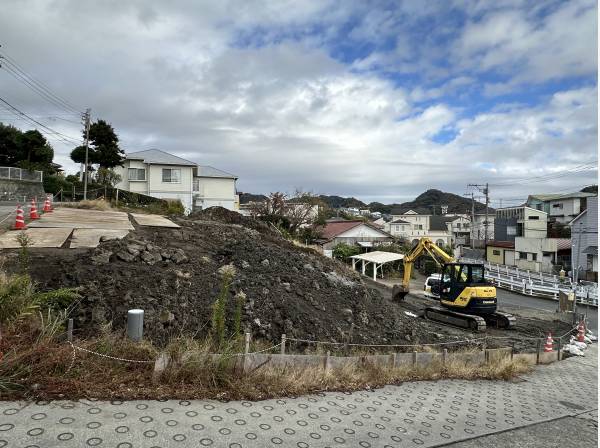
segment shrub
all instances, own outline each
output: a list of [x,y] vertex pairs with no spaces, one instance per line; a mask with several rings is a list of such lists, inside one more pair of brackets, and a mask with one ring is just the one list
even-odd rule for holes
[[351,256],[356,255],[360,253],[360,249],[358,246],[350,245],[344,243],[340,243],[333,247],[333,257],[338,259],[345,260]]

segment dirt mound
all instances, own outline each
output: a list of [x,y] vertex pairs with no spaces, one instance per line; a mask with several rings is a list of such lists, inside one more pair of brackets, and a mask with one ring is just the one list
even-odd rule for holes
[[[127,309],[140,308],[145,310],[145,334],[154,341],[161,343],[183,334],[200,336],[207,333],[210,327],[211,306],[220,291],[221,279],[218,269],[230,263],[236,268],[228,313],[229,319],[233,316],[233,295],[242,290],[246,295],[243,323],[255,336],[278,342],[282,333],[294,338],[363,343],[425,342],[437,339],[426,323],[407,316],[379,292],[363,284],[359,275],[338,262],[299,248],[268,230],[251,218],[238,217],[220,210],[203,212],[177,221],[181,228],[175,229],[141,227],[121,241],[106,241],[94,250],[32,251],[30,271],[43,288],[81,286],[83,298],[78,309],[77,326],[83,329],[95,329],[110,321],[114,328],[125,328]],[[49,258],[54,266],[49,269]]]
[[234,224],[241,225],[248,228],[256,230],[263,233],[267,233],[278,234],[278,232],[271,226],[266,223],[253,218],[244,216],[239,213],[232,211],[222,207],[210,207],[210,208],[194,212],[187,217],[191,220],[204,220],[215,221],[227,224]]

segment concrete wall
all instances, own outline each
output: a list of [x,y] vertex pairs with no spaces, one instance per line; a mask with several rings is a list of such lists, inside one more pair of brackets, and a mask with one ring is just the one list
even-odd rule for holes
[[323,245],[323,250],[329,250],[333,249],[336,245],[340,243],[344,243],[349,245],[353,245],[359,242],[387,243],[391,242],[393,238],[389,237],[380,236],[378,237],[337,237]]
[[0,179],[0,200],[7,201],[18,201],[24,203],[30,201],[33,197],[40,199],[45,197],[45,193],[41,182],[24,181],[5,179]]

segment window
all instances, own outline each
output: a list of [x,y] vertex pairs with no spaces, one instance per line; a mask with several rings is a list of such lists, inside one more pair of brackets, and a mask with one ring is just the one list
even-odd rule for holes
[[395,231],[399,231],[400,230],[400,226],[396,225],[395,227]]
[[556,209],[563,209],[563,203],[555,203],[557,204],[553,204],[552,207]]
[[199,179],[194,179],[193,182],[193,191],[195,192],[200,191],[200,184]]
[[539,216],[536,215],[532,215],[527,218],[530,220],[539,220]]
[[593,272],[593,254],[586,254],[586,270],[590,272]]
[[499,250],[493,250],[493,255],[495,256],[499,256],[501,255],[501,251]]
[[470,266],[471,274],[471,282],[476,283],[483,283],[485,282],[484,275],[484,267],[480,265],[472,265]]
[[456,224],[458,229],[462,228],[461,227],[461,223],[460,222]]
[[521,255],[522,254],[518,251],[515,251],[515,260],[519,260]]
[[129,168],[128,171],[128,180],[131,181],[145,181],[146,179],[146,170],[142,168],[143,169],[133,168]]
[[418,230],[423,230],[423,225],[421,224],[419,224],[414,227]]
[[163,168],[162,171],[162,182],[165,183],[180,183],[181,181],[181,170],[179,169],[171,169]]
[[512,236],[516,235],[516,227],[514,226],[507,226],[506,230],[506,234],[510,236]]
[[537,261],[537,253],[532,253],[531,255],[532,261]]

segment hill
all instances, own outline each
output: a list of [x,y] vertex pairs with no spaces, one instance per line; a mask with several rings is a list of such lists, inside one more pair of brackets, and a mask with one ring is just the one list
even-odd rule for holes
[[330,208],[336,209],[342,207],[353,207],[360,208],[364,209],[368,207],[367,204],[353,197],[343,197],[332,195],[319,195],[319,198],[325,202]]
[[[472,201],[468,198],[451,193],[443,192],[436,189],[430,189],[420,195],[412,201],[406,202],[394,207],[392,214],[400,214],[409,210],[413,210],[418,213],[442,214],[441,210],[441,206],[448,206],[447,213],[470,213],[472,208]],[[475,201],[475,212],[480,213],[485,212],[485,204]],[[493,208],[489,208],[489,212],[493,212]]]

